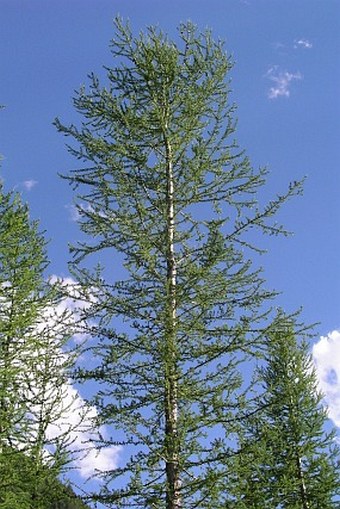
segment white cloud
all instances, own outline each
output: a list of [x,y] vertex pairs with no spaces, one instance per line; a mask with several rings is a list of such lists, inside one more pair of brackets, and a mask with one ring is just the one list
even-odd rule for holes
[[[108,446],[96,451],[91,444],[91,440],[98,440],[100,434],[104,439],[107,433],[106,427],[102,426],[96,431],[95,422],[97,415],[96,407],[88,406],[77,390],[68,379],[63,388],[64,394],[60,409],[61,416],[47,429],[47,434],[51,437],[61,436],[67,432],[71,451],[75,452],[75,466],[83,478],[94,476],[99,472],[115,469],[121,448],[116,446]],[[77,342],[85,340],[87,335],[84,329],[82,319],[82,311],[86,309],[97,300],[95,288],[91,288],[88,292],[84,293],[79,285],[71,278],[60,278],[54,275],[50,279],[51,283],[59,282],[67,291],[68,296],[64,298],[54,310],[58,318],[65,315],[69,325],[74,328],[73,339]]]
[[294,48],[297,49],[297,48],[310,49],[313,47],[313,44],[309,41],[306,39],[301,38],[303,39],[294,40]]
[[78,211],[76,206],[72,204],[73,205],[65,205],[65,207],[69,212],[71,221],[77,222],[79,220],[80,216],[79,212]]
[[[102,472],[106,472],[117,468],[118,464],[119,457],[122,447],[118,446],[109,446],[99,449],[100,450],[92,448],[87,450],[84,455],[80,459],[77,464],[80,474],[82,478],[87,479],[95,477],[98,473]],[[83,435],[83,438],[86,438],[86,435]]]
[[283,43],[279,41],[278,41],[274,43],[273,42],[273,46],[275,50],[282,50],[286,48],[286,45]]
[[313,346],[313,357],[315,362],[320,388],[325,397],[325,401],[328,407],[328,412],[329,416],[337,427],[340,427],[340,331],[335,330],[324,336],[322,336],[318,342]]
[[267,72],[265,76],[275,84],[269,89],[268,94],[268,99],[276,99],[279,97],[290,97],[290,88],[292,81],[301,80],[302,76],[300,72],[292,73],[287,71],[283,71],[277,66],[272,66]]
[[69,211],[71,220],[75,222],[76,222],[81,219],[82,216],[89,212],[93,212],[94,210],[92,206],[88,204],[76,204],[78,205],[73,204],[69,204],[64,207]]
[[90,306],[95,299],[94,292],[90,294],[85,295],[81,293],[80,286],[71,278],[61,278],[53,274],[48,280],[51,285],[59,284],[65,291],[66,295],[55,306],[46,308],[44,311],[42,319],[37,326],[37,329],[40,333],[46,329],[52,329],[55,334],[62,334],[66,330],[72,331],[72,339],[78,343],[87,338],[82,319],[82,312]]
[[99,439],[99,434],[104,438],[107,434],[106,426],[101,426],[99,430],[96,430],[95,425],[97,414],[95,407],[87,405],[83,398],[80,395],[77,389],[73,387],[70,381],[64,384],[63,391],[63,398],[59,407],[60,417],[52,424],[47,428],[47,437],[52,443],[59,437],[67,436],[67,441],[74,465],[82,478],[87,479],[94,476],[99,473],[117,468],[117,464],[121,447],[115,446],[108,446],[98,450],[90,443]]
[[27,191],[32,191],[30,190],[38,184],[38,182],[32,179],[31,180],[27,180],[22,183],[24,187]]
[[[36,356],[44,360],[34,362],[35,368],[32,374],[27,396],[33,403],[30,408],[31,428],[31,439],[34,441],[41,409],[38,403],[43,395],[46,400],[43,409],[50,421],[46,431],[46,448],[47,460],[52,458],[51,454],[55,449],[56,443],[64,444],[72,459],[72,465],[83,478],[95,477],[98,472],[116,469],[121,447],[109,446],[96,450],[93,446],[93,441],[99,440],[99,436],[106,438],[107,428],[103,426],[96,428],[97,409],[87,404],[79,392],[66,377],[62,384],[55,385],[54,380],[60,380],[60,376],[68,363],[69,355],[62,346],[64,341],[65,331],[71,331],[75,342],[83,342],[86,337],[82,312],[88,308],[96,300],[95,289],[91,288],[88,292],[84,292],[76,281],[71,278],[61,278],[54,275],[49,280],[51,284],[60,284],[66,291],[66,296],[54,307],[47,308],[35,329],[44,340],[41,349],[46,355]],[[42,389],[34,379],[34,372],[48,369],[50,383],[44,384]]]

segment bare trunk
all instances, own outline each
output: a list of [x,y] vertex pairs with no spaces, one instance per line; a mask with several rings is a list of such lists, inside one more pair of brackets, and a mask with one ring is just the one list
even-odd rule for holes
[[310,509],[310,506],[308,501],[307,490],[304,478],[304,474],[302,469],[302,465],[301,458],[298,453],[296,457],[297,471],[299,482],[299,486],[301,497],[302,505],[303,509]]
[[166,504],[166,509],[180,509],[182,505],[180,491],[181,484],[180,480],[179,463],[178,424],[178,387],[176,361],[176,275],[177,270],[176,265],[174,238],[175,231],[174,204],[174,185],[173,166],[171,146],[167,139],[165,139],[166,147],[167,195],[167,281],[167,339],[165,385],[165,437],[166,459],[166,477],[167,481]]

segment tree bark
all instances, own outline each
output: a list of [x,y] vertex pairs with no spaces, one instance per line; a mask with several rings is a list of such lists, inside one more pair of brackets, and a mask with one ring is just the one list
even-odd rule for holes
[[165,136],[166,154],[166,165],[167,187],[166,197],[167,205],[167,315],[166,340],[167,344],[165,364],[166,368],[165,379],[165,421],[166,477],[167,481],[166,504],[166,509],[180,509],[182,505],[180,491],[181,485],[179,467],[178,417],[178,389],[176,349],[176,322],[177,318],[176,311],[177,304],[176,299],[176,286],[177,270],[175,252],[175,244],[174,240],[175,232],[174,180],[172,154],[171,145]]
[[302,463],[301,458],[297,452],[296,458],[297,470],[297,471],[299,482],[299,486],[301,497],[302,505],[303,509],[310,509],[310,506],[308,501],[307,490],[305,482],[304,475],[302,468]]

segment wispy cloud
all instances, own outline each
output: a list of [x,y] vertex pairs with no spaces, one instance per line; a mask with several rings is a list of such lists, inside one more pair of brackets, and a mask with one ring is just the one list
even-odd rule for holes
[[302,79],[302,75],[299,71],[294,73],[287,71],[283,71],[277,65],[270,67],[265,76],[275,84],[268,90],[268,99],[276,99],[280,97],[290,97],[290,88],[293,81],[297,81]]
[[295,49],[299,48],[306,49],[310,49],[314,46],[313,45],[309,40],[302,38],[300,39],[298,39],[294,40],[294,47]]
[[65,209],[67,209],[69,213],[70,220],[74,222],[76,222],[79,220],[80,216],[79,211],[78,213],[77,207],[73,204],[67,204],[69,205],[65,205]]
[[337,427],[340,427],[340,330],[335,330],[324,336],[322,336],[318,342],[313,346],[313,357],[315,362],[320,388],[325,397],[325,401],[328,407],[328,412],[329,416]]
[[65,207],[69,212],[71,221],[77,222],[81,219],[82,215],[86,215],[86,213],[94,212],[93,211],[93,207],[90,206],[92,205],[87,204],[81,205],[83,204],[67,204],[69,205],[65,205]]
[[34,187],[39,183],[35,180],[31,179],[23,182],[22,184],[27,191],[31,191],[33,187]]
[[276,42],[272,44],[272,45],[275,50],[281,50],[286,49],[286,45],[283,43],[279,41]]

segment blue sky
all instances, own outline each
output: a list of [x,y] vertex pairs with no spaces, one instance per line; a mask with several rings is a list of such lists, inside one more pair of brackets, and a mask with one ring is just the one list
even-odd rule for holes
[[29,203],[33,219],[37,217],[49,240],[50,272],[67,278],[68,243],[77,240],[79,232],[73,218],[72,191],[57,175],[77,166],[77,162],[67,154],[63,137],[58,134],[51,123],[57,115],[65,124],[77,120],[71,100],[74,90],[87,81],[86,76],[91,70],[103,77],[102,65],[110,65],[109,42],[113,34],[113,17],[118,14],[130,19],[133,29],[137,31],[147,25],[158,24],[171,36],[176,37],[176,28],[181,21],[192,20],[201,28],[210,27],[215,36],[226,40],[226,50],[233,56],[235,66],[231,73],[232,98],[238,106],[238,142],[247,152],[254,166],[268,166],[270,172],[266,196],[282,192],[290,181],[307,176],[304,195],[287,204],[282,211],[279,218],[295,235],[287,239],[258,239],[258,243],[267,247],[270,252],[261,259],[269,287],[283,292],[277,302],[288,311],[303,307],[302,317],[308,323],[320,322],[315,338],[315,354],[325,391],[329,392],[334,411],[333,419],[340,427],[339,385],[324,381],[332,368],[340,380],[340,278],[339,149],[340,77],[338,56],[340,48],[340,3],[336,0],[199,0],[29,0],[0,0],[0,102],[6,108],[0,112],[0,152],[3,156],[1,174],[7,189],[16,188]]

